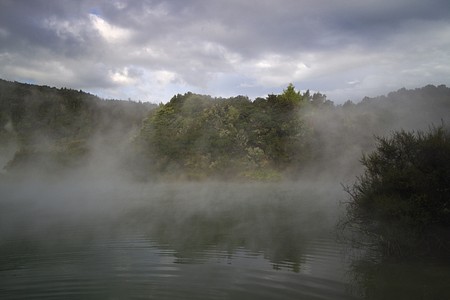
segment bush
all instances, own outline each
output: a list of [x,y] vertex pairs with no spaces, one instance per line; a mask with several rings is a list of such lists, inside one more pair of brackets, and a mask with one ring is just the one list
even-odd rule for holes
[[450,227],[450,133],[443,127],[432,128],[426,132],[408,132],[402,131],[394,132],[390,138],[378,137],[376,150],[362,157],[362,163],[365,168],[365,173],[359,177],[354,185],[346,189],[351,198],[348,207],[348,223],[359,229],[368,235],[378,238],[389,253],[395,249],[398,254],[403,253],[408,247],[421,248],[420,246],[443,248],[448,246],[448,239],[445,235],[441,236],[440,232],[447,232]]

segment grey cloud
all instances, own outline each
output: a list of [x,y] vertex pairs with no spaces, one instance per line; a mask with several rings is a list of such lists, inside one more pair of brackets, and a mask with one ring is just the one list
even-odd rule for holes
[[[83,16],[76,18],[73,14],[70,18],[67,11],[60,8],[64,5],[52,5],[47,1],[13,1],[0,3],[0,28],[6,28],[9,34],[2,42],[0,48],[2,51],[6,51],[18,53],[28,56],[35,52],[37,48],[46,49],[56,55],[64,55],[72,57],[86,55],[89,51],[88,47],[98,40],[97,34],[85,25],[89,21]],[[74,8],[74,13],[78,10]]]
[[[269,88],[278,89],[280,82],[286,80],[310,83],[315,87],[303,87],[330,92],[331,97],[338,86],[350,82],[362,82],[339,89],[355,93],[357,86],[361,93],[375,91],[362,88],[369,79],[381,78],[379,72],[403,71],[412,73],[413,63],[426,69],[428,63],[430,76],[421,78],[416,73],[413,81],[418,84],[439,83],[440,77],[450,76],[450,71],[442,65],[450,46],[448,42],[439,42],[429,34],[436,31],[445,39],[450,26],[450,11],[447,0],[377,0],[317,1],[313,0],[251,1],[232,0],[226,1],[185,0],[125,1],[102,1],[12,0],[0,2],[0,63],[4,64],[0,71],[0,76],[16,80],[29,68],[29,78],[44,84],[57,84],[64,80],[97,90],[105,87],[118,89],[127,84],[137,84],[159,72],[170,72],[175,79],[171,81],[155,79],[155,82],[177,82],[179,88],[207,90],[209,84],[219,78],[245,78],[265,91]],[[230,86],[231,79],[222,81],[222,89],[233,89],[233,94],[241,94],[246,82]],[[282,64],[264,69],[259,65],[274,56]],[[47,72],[55,72],[44,77],[45,70],[39,70],[39,64],[54,66]],[[93,23],[96,19],[104,23],[103,34]],[[130,80],[114,80],[110,74],[128,76]],[[411,46],[415,42],[423,44],[421,50]],[[303,64],[308,67],[300,72],[296,64]],[[214,90],[220,89],[220,82],[214,82]],[[124,32],[122,40],[114,38]],[[164,84],[153,89],[166,89]],[[145,86],[137,86],[135,90],[142,90]],[[26,58],[30,63],[19,63]],[[230,90],[224,90],[224,94],[230,94]],[[335,93],[341,99],[341,92]],[[373,74],[362,72],[378,72]],[[50,82],[42,82],[53,78]]]

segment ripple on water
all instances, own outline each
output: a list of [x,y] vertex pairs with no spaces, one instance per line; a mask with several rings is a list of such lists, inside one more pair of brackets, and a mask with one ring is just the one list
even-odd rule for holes
[[[0,294],[3,299],[76,299],[84,298],[97,299],[101,298],[116,299],[128,298],[157,299],[348,299],[344,283],[331,276],[326,276],[326,265],[336,264],[338,250],[334,249],[331,240],[317,240],[309,244],[310,251],[303,256],[299,273],[292,272],[292,262],[287,261],[278,263],[282,268],[278,268],[260,252],[253,252],[241,247],[230,251],[214,245],[185,257],[167,245],[160,245],[143,235],[127,235],[93,240],[83,243],[64,242],[62,236],[60,243],[52,243],[56,247],[42,246],[42,240],[23,248],[24,243],[16,242],[16,249],[10,242],[8,251],[3,250],[2,267],[0,273]],[[67,235],[68,240],[72,235]]]

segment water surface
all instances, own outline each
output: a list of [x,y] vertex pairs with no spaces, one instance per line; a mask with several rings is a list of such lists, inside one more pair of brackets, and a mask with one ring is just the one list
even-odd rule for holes
[[[3,185],[1,205],[0,276],[0,298],[5,299],[131,299],[135,298],[150,299],[342,299],[375,298],[402,292],[385,283],[367,281],[366,275],[372,278],[378,276],[371,265],[362,263],[349,253],[349,246],[337,241],[335,225],[341,209],[339,202],[343,196],[339,185],[322,186],[316,183],[240,184],[211,183],[132,185],[126,187],[106,182],[62,184],[58,183],[46,184],[35,182],[23,186]],[[430,296],[446,295],[446,285],[441,285],[441,290],[436,293],[436,286],[418,288],[424,299]],[[448,269],[425,264],[437,279],[445,280]],[[425,268],[408,265],[408,274]],[[408,287],[417,294],[417,283]],[[388,274],[398,269],[394,263]]]

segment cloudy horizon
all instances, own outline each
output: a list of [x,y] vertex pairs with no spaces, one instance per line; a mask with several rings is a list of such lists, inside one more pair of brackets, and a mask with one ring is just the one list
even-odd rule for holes
[[201,0],[110,1],[2,0],[0,4],[0,78],[9,80],[84,90],[104,98],[129,99],[154,102],[166,102],[175,94],[189,91],[220,97],[243,95],[254,98],[280,92],[291,82],[300,90],[319,91],[338,104],[350,99],[356,102],[367,96],[375,97],[400,88],[417,88],[429,84],[450,84],[450,8],[447,0],[364,0],[327,1],[299,0],[264,1],[250,0],[205,1]]

